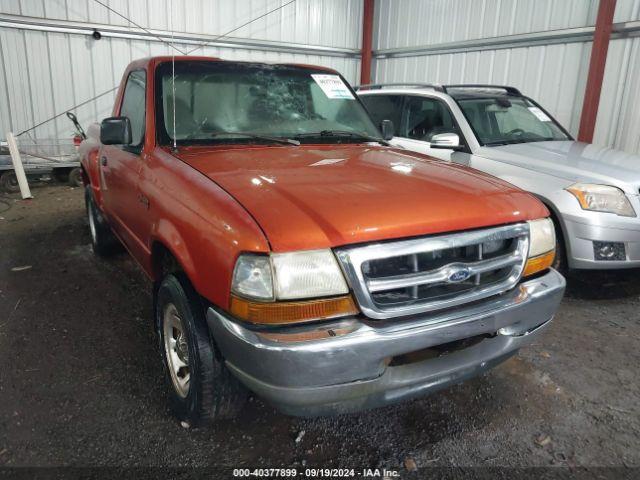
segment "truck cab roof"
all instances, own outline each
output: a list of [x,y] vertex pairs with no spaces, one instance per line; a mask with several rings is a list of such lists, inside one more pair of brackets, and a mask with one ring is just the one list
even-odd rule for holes
[[130,63],[127,69],[128,71],[145,68],[153,68],[162,63],[175,61],[176,62],[219,62],[241,64],[265,65],[265,67],[282,66],[298,67],[312,70],[316,70],[325,72],[338,73],[333,69],[326,67],[307,64],[289,63],[274,63],[246,61],[226,60],[219,57],[205,56],[175,55],[176,56],[166,55],[158,56],[147,57],[135,60]]

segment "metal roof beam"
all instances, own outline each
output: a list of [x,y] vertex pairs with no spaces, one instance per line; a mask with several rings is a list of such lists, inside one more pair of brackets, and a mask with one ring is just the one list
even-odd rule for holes
[[[584,27],[528,33],[497,37],[483,38],[427,45],[374,50],[374,57],[380,58],[436,55],[491,50],[508,49],[521,47],[540,46],[565,43],[590,42],[594,39],[595,26]],[[640,36],[640,21],[633,21],[613,24],[611,39]]]
[[298,53],[312,55],[332,56],[360,58],[360,49],[343,48],[320,45],[310,45],[287,42],[235,37],[226,37],[219,39],[214,35],[180,32],[175,32],[173,38],[170,31],[150,29],[146,31],[133,27],[122,26],[25,16],[0,13],[0,27],[81,35],[92,35],[95,29],[104,37],[124,38],[135,40],[158,42],[164,41],[179,44],[197,45],[207,43],[207,46],[218,48],[237,48],[266,51]]

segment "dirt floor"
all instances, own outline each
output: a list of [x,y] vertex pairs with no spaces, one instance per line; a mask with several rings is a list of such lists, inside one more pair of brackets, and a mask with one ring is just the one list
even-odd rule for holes
[[106,262],[93,256],[85,223],[82,191],[64,186],[47,186],[34,189],[35,200],[23,201],[14,196],[0,197],[0,466],[212,466],[241,467],[330,466],[395,469],[404,476],[408,469],[430,467],[499,466],[640,467],[640,273],[593,274],[570,278],[568,292],[552,327],[537,343],[484,376],[424,399],[378,410],[336,418],[302,419],[284,416],[255,398],[240,418],[206,430],[185,429],[169,414],[160,360],[151,326],[150,284],[126,253]]

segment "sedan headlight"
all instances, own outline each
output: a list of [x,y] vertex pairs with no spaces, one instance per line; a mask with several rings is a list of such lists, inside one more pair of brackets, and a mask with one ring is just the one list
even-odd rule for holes
[[610,213],[614,213],[621,216],[635,217],[636,213],[624,192],[620,189],[613,186],[593,184],[577,183],[565,189],[576,197],[582,209],[586,210]]
[[349,289],[332,250],[316,250],[287,253],[274,253],[270,255],[242,254],[238,259],[234,271],[232,282],[231,312],[238,317],[252,322],[273,324],[325,319],[357,313],[357,309],[349,293]]
[[528,276],[550,268],[555,258],[555,254],[556,242],[554,225],[552,219],[547,218],[529,221],[530,239],[529,252],[523,275]]

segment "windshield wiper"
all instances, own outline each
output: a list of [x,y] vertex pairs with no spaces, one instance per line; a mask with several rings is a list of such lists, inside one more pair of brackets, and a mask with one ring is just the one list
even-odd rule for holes
[[287,138],[279,137],[274,137],[257,134],[249,132],[223,131],[218,131],[211,134],[211,138],[219,138],[219,137],[236,135],[251,138],[268,141],[275,143],[286,144],[298,146],[301,145],[299,141]]
[[530,143],[546,141],[553,141],[555,138],[548,138],[545,137],[541,138],[529,138],[521,139],[507,140],[492,142],[485,143],[485,146],[499,146],[515,144]]
[[381,138],[376,137],[361,133],[349,131],[339,130],[323,130],[319,132],[307,133],[295,135],[295,138],[318,137],[347,137],[357,139],[365,140],[371,142],[376,142],[389,147],[390,144]]

